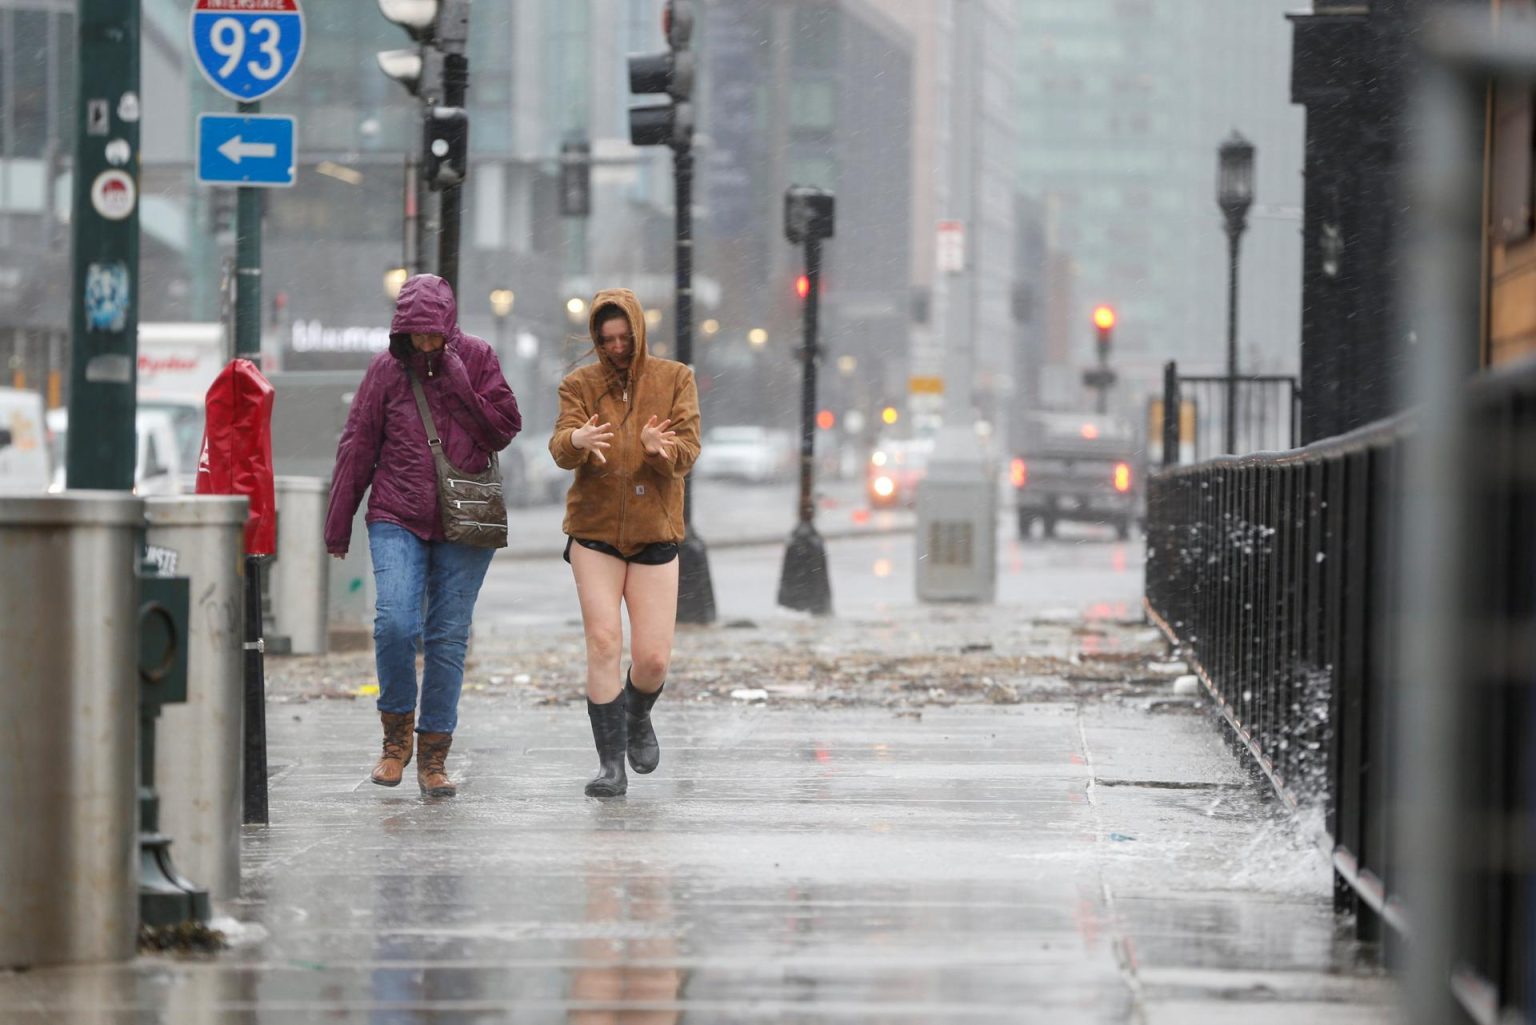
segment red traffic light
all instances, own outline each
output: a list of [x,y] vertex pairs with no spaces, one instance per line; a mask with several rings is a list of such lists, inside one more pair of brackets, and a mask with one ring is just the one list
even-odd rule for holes
[[1108,331],[1114,328],[1117,321],[1116,311],[1108,305],[1099,305],[1094,310],[1092,316],[1093,322],[1096,328],[1101,331]]
[[816,418],[817,427],[823,430],[831,430],[835,425],[836,420],[834,415],[831,410],[823,409],[818,412]]
[[803,300],[809,296],[810,292],[810,281],[808,275],[802,274],[797,277],[795,284],[795,290],[798,297]]

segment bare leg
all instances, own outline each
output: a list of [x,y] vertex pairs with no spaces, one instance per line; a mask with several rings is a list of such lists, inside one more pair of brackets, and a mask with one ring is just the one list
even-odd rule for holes
[[570,549],[570,558],[583,619],[587,653],[587,698],[595,704],[607,704],[618,696],[622,688],[620,665],[622,650],[622,626],[620,603],[625,591],[627,565],[620,559],[573,544]]
[[650,694],[662,686],[669,666],[675,630],[680,558],[668,563],[656,566],[631,564],[623,588],[623,596],[630,620],[632,665],[630,679],[635,689]]

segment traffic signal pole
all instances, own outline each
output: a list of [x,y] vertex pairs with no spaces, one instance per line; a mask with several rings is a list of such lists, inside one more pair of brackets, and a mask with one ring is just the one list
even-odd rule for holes
[[824,541],[814,525],[814,455],[817,382],[820,238],[809,233],[804,240],[806,276],[809,286],[802,308],[803,339],[801,352],[802,388],[799,517],[785,552],[778,597],[778,605],[824,616],[832,613],[829,575]]
[[788,241],[804,245],[806,291],[802,298],[802,390],[799,517],[784,554],[777,602],[782,606],[823,616],[832,614],[829,572],[824,541],[814,526],[814,486],[817,377],[821,241],[833,236],[835,199],[823,190],[793,186],[785,194],[785,228]]
[[[463,186],[461,182],[442,189],[440,201],[440,232],[438,238],[438,274],[447,281],[457,296],[459,277],[459,260],[461,243],[462,199]],[[444,59],[444,105],[451,108],[462,108],[466,106],[469,72],[467,55],[449,52]]]
[[[692,204],[691,198],[694,160],[690,143],[684,142],[674,145],[675,234],[675,271],[676,351],[678,360],[692,369],[693,363],[692,265],[693,259]],[[682,622],[696,624],[714,623],[716,611],[706,545],[692,525],[692,501],[693,478],[691,474],[684,479],[684,513],[685,535],[680,557],[677,619]]]
[[[690,100],[694,75],[694,58],[689,48],[695,17],[693,0],[668,0],[663,13],[663,31],[669,47],[665,52],[628,57],[628,78],[632,94],[667,93],[669,103],[629,108],[630,141],[635,146],[666,145],[674,152],[676,357],[683,364],[693,368],[692,323],[692,187],[694,160],[692,151],[693,115]],[[683,623],[708,624],[717,618],[706,547],[692,527],[692,476],[684,478],[685,538],[681,548],[677,619]]]

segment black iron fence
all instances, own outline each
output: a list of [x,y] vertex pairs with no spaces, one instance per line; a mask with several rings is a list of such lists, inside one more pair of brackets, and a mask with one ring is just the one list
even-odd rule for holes
[[1295,448],[1299,442],[1301,392],[1295,376],[1260,375],[1236,377],[1179,375],[1175,362],[1165,366],[1163,400],[1155,406],[1149,433],[1153,465],[1198,462],[1222,455],[1283,451]]
[[[1323,809],[1340,910],[1355,912],[1361,938],[1383,938],[1383,923],[1407,936],[1415,920],[1404,894],[1397,816],[1419,798],[1402,788],[1403,764],[1422,754],[1402,749],[1404,567],[1420,554],[1405,550],[1405,470],[1417,444],[1413,419],[1400,418],[1295,451],[1218,459],[1162,471],[1148,482],[1147,612],[1189,658],[1240,745],[1252,754],[1284,801],[1297,809]],[[1510,1009],[1530,1013],[1536,966],[1536,908],[1529,886],[1536,859],[1536,393],[1536,361],[1477,382],[1466,414],[1476,456],[1439,486],[1462,489],[1473,520],[1464,539],[1450,538],[1474,584],[1470,609],[1450,628],[1465,676],[1457,682],[1464,757],[1456,771],[1459,799],[1456,870],[1428,885],[1453,887],[1461,918],[1453,924],[1458,971],[1452,983],[1467,1020],[1493,1022]]]

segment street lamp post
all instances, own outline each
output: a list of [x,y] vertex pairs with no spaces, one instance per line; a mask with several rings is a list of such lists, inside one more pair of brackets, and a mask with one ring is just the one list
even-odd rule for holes
[[507,320],[513,309],[516,295],[511,289],[499,288],[490,292],[489,299],[496,324],[496,349],[498,360],[505,362],[507,355],[505,334]]
[[1226,453],[1233,454],[1236,448],[1236,392],[1237,374],[1238,274],[1240,239],[1246,228],[1246,218],[1254,196],[1254,146],[1235,131],[1219,146],[1218,203],[1225,217],[1229,248],[1226,432]]

